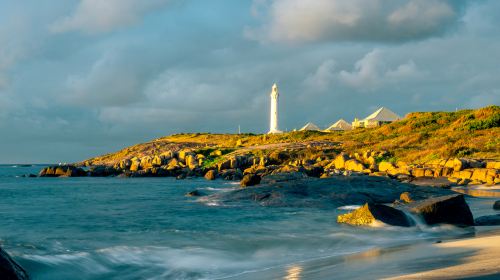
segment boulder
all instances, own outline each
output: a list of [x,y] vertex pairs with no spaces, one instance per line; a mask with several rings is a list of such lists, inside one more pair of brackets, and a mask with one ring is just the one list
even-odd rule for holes
[[226,169],[230,169],[231,167],[231,160],[229,159],[230,160],[226,160],[218,164],[217,165],[218,170],[219,172]]
[[497,215],[493,215],[483,216],[479,217],[474,220],[476,226],[496,226],[500,225],[500,214],[495,214]]
[[387,172],[396,168],[391,162],[390,162],[383,161],[379,163],[378,168],[380,172]]
[[209,170],[209,172],[208,170],[204,176],[205,179],[210,180],[215,180],[217,175],[217,172],[214,170]]
[[140,168],[140,161],[136,158],[134,159],[132,159],[131,162],[130,168],[129,170],[133,172],[138,171]]
[[29,279],[29,277],[26,271],[9,256],[9,254],[0,247],[0,277],[1,279],[10,280],[25,280]]
[[452,160],[448,160],[445,164],[445,167],[453,168],[455,172],[456,171],[460,171],[467,167],[466,162],[465,160],[456,158]]
[[400,201],[404,202],[405,203],[410,203],[414,202],[414,201],[410,193],[408,192],[404,192],[402,193],[401,193],[400,197]]
[[365,169],[365,168],[362,163],[355,159],[351,159],[347,161],[346,161],[344,166],[346,167],[343,167],[347,170],[359,172],[363,172]]
[[309,177],[305,173],[297,171],[297,172],[276,173],[273,172],[271,175],[266,175],[262,177],[262,179],[261,183],[264,184],[274,184],[280,182],[292,181],[294,180],[303,179]]
[[499,170],[500,168],[500,161],[490,161],[486,162],[486,168],[491,169],[495,169]]
[[470,226],[474,225],[474,220],[471,211],[462,194],[454,194],[452,195],[442,196],[429,198],[421,201],[418,201],[409,205],[409,211],[417,215],[422,217],[425,222],[429,225],[439,224],[442,223],[460,226]]
[[494,210],[500,210],[500,200],[498,200],[494,202],[493,207]]
[[343,153],[340,153],[334,160],[334,164],[337,169],[344,169],[345,167],[345,163],[350,159],[349,156]]
[[242,179],[243,177],[243,173],[238,169],[229,169],[222,171],[219,175],[225,180],[229,180],[233,181],[236,180],[238,181]]
[[240,181],[240,185],[243,187],[253,186],[259,184],[261,180],[261,178],[259,175],[253,174],[248,174],[243,177],[244,178]]
[[407,227],[414,225],[410,219],[406,215],[403,211],[381,204],[370,203],[366,203],[365,205],[349,213],[337,216],[337,223],[346,223],[352,225],[368,225],[372,224],[376,221],[379,221],[389,225]]
[[190,154],[186,156],[185,159],[186,166],[190,169],[196,169],[194,168],[198,167],[198,161],[196,159],[195,155]]

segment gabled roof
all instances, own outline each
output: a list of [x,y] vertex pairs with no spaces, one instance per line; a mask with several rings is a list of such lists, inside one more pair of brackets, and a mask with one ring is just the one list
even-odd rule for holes
[[365,120],[387,121],[395,121],[401,119],[401,117],[392,111],[384,107],[382,107],[364,119]]
[[308,123],[299,130],[302,131],[307,131],[305,130],[314,131],[318,131],[321,129],[318,126],[310,122]]
[[342,119],[339,120],[326,129],[324,130],[327,131],[346,130],[351,130],[352,128],[351,124]]

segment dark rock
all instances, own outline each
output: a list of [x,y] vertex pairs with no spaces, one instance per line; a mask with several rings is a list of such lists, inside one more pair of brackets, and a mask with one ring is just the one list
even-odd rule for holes
[[215,180],[216,178],[217,172],[214,170],[210,170],[208,171],[207,171],[204,177],[205,179],[210,180]]
[[493,209],[498,210],[500,210],[500,200],[496,201],[495,202],[493,205]]
[[336,176],[322,179],[312,178],[302,174],[302,178],[290,179],[290,174],[278,174],[262,177],[261,185],[251,188],[244,188],[210,195],[201,199],[208,201],[216,201],[228,204],[235,203],[239,204],[244,201],[256,202],[263,206],[284,207],[306,207],[335,208],[346,205],[360,205],[368,202],[373,203],[391,203],[400,198],[401,192],[409,192],[415,200],[423,199],[435,196],[453,194],[450,190],[428,187],[418,187],[382,177],[358,176],[354,177]]
[[324,170],[322,167],[318,166],[313,166],[309,168],[305,168],[305,170],[304,170],[307,175],[311,177],[315,177],[318,178],[323,174]]
[[6,252],[1,248],[0,249],[0,277],[1,279],[10,280],[25,280],[29,279],[29,277],[26,271],[10,257],[8,253]]
[[470,226],[474,225],[474,220],[470,209],[465,200],[463,195],[459,194],[454,194],[452,195],[442,196],[429,198],[421,201],[418,201],[409,205],[409,211],[418,215],[421,216],[428,225],[440,224],[441,223],[450,224],[460,226]]
[[244,187],[258,185],[261,181],[261,177],[258,175],[252,174],[248,174],[244,176],[240,183],[241,186]]
[[500,225],[500,214],[498,214],[494,215],[482,216],[475,219],[475,221],[474,221],[476,226],[495,226]]
[[275,173],[268,175],[263,176],[262,179],[261,183],[266,184],[274,184],[280,182],[292,181],[294,180],[303,179],[308,177],[305,173],[301,172],[289,172],[287,173]]
[[403,211],[382,204],[366,203],[365,205],[349,213],[337,216],[337,223],[346,223],[352,225],[369,225],[376,221],[380,221],[386,224],[396,226],[409,227],[415,225],[406,215]]
[[205,195],[200,191],[198,190],[194,190],[192,191],[191,191],[185,194],[187,195],[184,196],[192,197],[196,197]]
[[89,176],[94,177],[102,177],[115,176],[121,173],[121,171],[114,168],[115,167],[109,166],[92,166],[89,170]]
[[238,169],[228,169],[223,171],[219,174],[224,180],[239,181],[243,178],[243,173]]

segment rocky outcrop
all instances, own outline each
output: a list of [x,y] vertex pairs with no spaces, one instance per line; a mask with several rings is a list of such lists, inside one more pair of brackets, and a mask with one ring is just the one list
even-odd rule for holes
[[442,196],[429,198],[424,200],[415,202],[409,205],[408,210],[413,213],[423,218],[423,219],[428,225],[441,224],[450,224],[460,226],[474,226],[474,220],[470,209],[465,200],[463,195],[459,194],[454,194],[452,195]]
[[289,179],[290,174],[285,174],[280,179],[272,176],[281,176],[277,174],[264,177],[260,185],[250,188],[243,188],[231,191],[213,194],[203,198],[203,200],[220,202],[229,204],[234,203],[240,204],[244,201],[251,202],[255,202],[263,206],[284,207],[306,207],[335,208],[346,205],[360,205],[366,203],[391,203],[398,199],[401,193],[406,191],[410,193],[415,200],[424,199],[433,196],[452,194],[453,192],[445,189],[428,187],[418,187],[382,177],[362,176],[335,176],[328,178],[320,179],[308,177],[304,177],[292,180],[280,180],[284,178]]
[[366,203],[365,205],[349,213],[337,216],[337,223],[344,223],[352,225],[370,225],[377,221],[379,221],[389,225],[407,227],[414,225],[414,224],[406,215],[403,211],[382,204]]
[[260,184],[261,178],[259,175],[253,174],[248,174],[244,176],[240,183],[241,186],[244,187],[252,186]]
[[67,166],[50,166],[42,169],[39,174],[40,177],[76,177],[87,176],[87,172],[85,171],[81,168],[69,165],[65,165]]
[[1,279],[10,280],[25,280],[29,279],[29,277],[26,271],[9,256],[9,254],[0,247],[0,277]]

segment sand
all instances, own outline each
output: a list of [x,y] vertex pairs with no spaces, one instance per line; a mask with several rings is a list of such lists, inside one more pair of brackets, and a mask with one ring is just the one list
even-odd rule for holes
[[431,245],[441,252],[436,254],[436,250],[429,250],[428,258],[437,262],[447,258],[455,258],[459,255],[463,255],[466,257],[458,257],[457,264],[441,268],[433,269],[416,273],[393,277],[384,279],[477,279],[500,279],[500,232],[492,236],[487,236],[440,243]]

